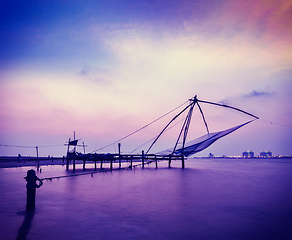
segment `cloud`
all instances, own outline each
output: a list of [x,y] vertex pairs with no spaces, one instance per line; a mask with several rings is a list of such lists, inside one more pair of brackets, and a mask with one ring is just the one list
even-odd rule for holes
[[245,95],[243,96],[246,98],[261,97],[269,97],[274,93],[268,92],[261,92],[254,90],[252,92]]
[[106,80],[105,80],[102,78],[93,78],[89,80],[93,82],[94,82],[94,83],[102,85],[107,84],[111,83],[110,82]]
[[83,70],[78,73],[83,76],[84,76],[88,74],[90,72],[86,70]]

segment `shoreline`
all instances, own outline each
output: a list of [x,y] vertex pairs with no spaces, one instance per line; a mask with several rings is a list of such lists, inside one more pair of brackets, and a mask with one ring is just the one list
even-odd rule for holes
[[[0,157],[0,168],[7,168],[28,167],[28,166],[35,167],[40,166],[57,165],[66,165],[66,157],[38,157],[40,158],[32,157],[2,157],[4,156]],[[187,158],[190,159],[236,159],[240,160],[244,159],[246,160],[257,159],[261,160],[278,159],[292,159],[292,157],[290,156],[278,156],[280,157],[264,158],[256,157],[252,158],[232,157],[211,157],[213,158],[207,157],[199,157]],[[76,164],[80,164],[83,163],[83,160],[76,160]],[[89,161],[85,161],[88,163],[93,163],[95,162]],[[71,162],[70,165],[72,164]]]
[[[26,158],[17,159],[17,157],[14,158],[5,158],[7,159],[0,158],[0,168],[7,168],[26,167],[30,166],[33,167],[41,166],[52,165],[66,165],[66,161],[61,158],[41,159],[37,160],[36,158],[30,158],[24,159]],[[38,163],[39,160],[39,165]]]

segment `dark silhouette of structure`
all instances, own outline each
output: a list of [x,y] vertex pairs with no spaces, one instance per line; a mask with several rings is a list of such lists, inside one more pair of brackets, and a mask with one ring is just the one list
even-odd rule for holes
[[[35,208],[35,204],[36,188],[37,188],[41,187],[43,183],[42,180],[37,177],[35,171],[32,169],[27,171],[27,175],[25,178],[25,179],[27,182],[26,186],[27,190],[27,199],[26,210],[29,211],[33,211]],[[39,182],[37,185],[37,181]]]
[[[78,144],[78,139],[75,138],[75,131],[74,134],[74,138],[72,141],[69,137],[67,152],[67,158],[66,168],[69,169],[69,162],[73,160],[73,172],[75,169],[76,160],[83,160],[83,166],[84,170],[86,161],[94,161],[96,170],[96,163],[99,162],[102,170],[102,162],[110,162],[110,168],[112,169],[113,162],[119,161],[119,168],[121,168],[121,160],[131,159],[131,164],[128,168],[132,168],[132,162],[133,158],[140,159],[142,167],[143,169],[144,165],[155,161],[157,167],[157,161],[162,160],[169,160],[169,168],[171,164],[171,160],[181,160],[183,169],[185,166],[185,158],[190,156],[205,149],[219,139],[227,135],[249,123],[251,123],[253,120],[247,122],[242,124],[222,131],[210,133],[207,123],[200,104],[210,104],[227,108],[230,108],[239,111],[252,117],[258,119],[256,116],[237,108],[222,104],[199,100],[196,96],[189,100],[189,103],[186,107],[173,117],[157,136],[150,146],[147,151],[142,150],[142,154],[134,155],[132,154],[122,155],[120,151],[120,142],[119,145],[119,154],[97,154],[98,151],[113,144],[111,144],[87,154],[85,152],[85,146],[83,142],[84,154],[76,151],[76,146],[82,146]],[[160,137],[166,130],[170,128],[171,124],[180,117],[183,113],[187,113],[175,144],[174,147],[154,154],[149,154],[149,152]],[[194,107],[197,106],[200,112],[207,131],[207,134],[188,142],[186,141],[192,118]],[[155,120],[150,123],[113,143],[114,144],[121,140],[122,140],[145,128],[170,113],[170,112]],[[74,147],[71,151],[70,148]]]

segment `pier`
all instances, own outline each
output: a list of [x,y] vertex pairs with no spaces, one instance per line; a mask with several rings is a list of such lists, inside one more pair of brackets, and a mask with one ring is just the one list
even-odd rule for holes
[[110,170],[114,169],[113,168],[113,163],[118,163],[120,169],[123,162],[124,163],[130,163],[126,168],[132,169],[133,167],[140,166],[144,169],[144,166],[151,163],[155,163],[155,167],[158,168],[158,161],[168,161],[168,167],[171,167],[171,161],[175,161],[178,160],[182,161],[182,168],[186,167],[185,166],[185,159],[183,155],[166,155],[148,154],[144,154],[144,151],[142,151],[142,154],[86,154],[81,156],[77,154],[73,155],[74,154],[69,154],[66,159],[66,169],[69,170],[71,165],[74,171],[76,168],[76,161],[78,160],[83,162],[83,169],[87,168],[86,167],[86,163],[94,163],[94,169],[97,170],[97,166],[99,163],[99,168],[103,170],[103,163],[110,163]]

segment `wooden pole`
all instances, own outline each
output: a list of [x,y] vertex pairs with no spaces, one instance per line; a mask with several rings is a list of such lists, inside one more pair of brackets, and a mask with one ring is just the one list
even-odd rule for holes
[[103,160],[101,159],[100,169],[102,169]]
[[[39,188],[43,184],[41,179],[39,179],[36,175],[34,170],[32,169],[27,171],[27,175],[25,178],[25,179],[27,182],[26,189],[27,187],[27,199],[26,210],[29,211],[33,211],[35,208],[35,204],[36,188]],[[36,183],[36,181],[39,181],[39,184]]]
[[158,168],[157,159],[156,155],[155,154],[155,158],[156,170]]
[[97,170],[97,161],[95,159],[95,170]]
[[70,138],[69,138],[67,152],[67,156],[68,158],[68,154],[70,146]]
[[76,168],[75,164],[76,162],[75,161],[75,157],[74,155],[73,164],[73,171],[75,171],[75,166]]
[[86,154],[85,145],[84,146],[84,141],[82,141],[83,144],[84,154]]
[[131,162],[130,167],[132,170],[133,164],[132,165],[133,160],[133,156],[131,154],[131,158],[130,160]]
[[66,161],[66,170],[69,170],[69,160],[67,156]]
[[121,143],[118,143],[119,159],[119,168],[121,168]]
[[185,166],[184,159],[184,155],[182,155],[182,167],[184,170]]
[[75,171],[75,153],[74,151],[73,162],[73,171]]
[[142,150],[142,168],[144,168],[144,161],[145,155],[144,154],[144,150]]
[[37,170],[38,170],[40,166],[39,163],[39,157],[38,150],[38,146],[36,146],[37,160]]

